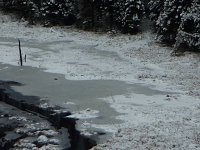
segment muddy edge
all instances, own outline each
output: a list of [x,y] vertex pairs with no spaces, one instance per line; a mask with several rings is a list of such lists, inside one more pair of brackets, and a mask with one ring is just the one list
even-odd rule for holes
[[67,128],[70,136],[70,142],[71,146],[70,150],[87,150],[95,146],[96,145],[96,141],[94,139],[86,137],[76,130],[76,120],[77,119],[65,117],[71,115],[71,112],[67,111],[58,111],[62,109],[63,108],[57,107],[49,107],[45,108],[38,106],[40,105],[40,101],[38,97],[30,96],[25,96],[12,90],[10,86],[16,85],[14,86],[20,86],[20,83],[15,82],[11,81],[0,81],[0,101],[15,107],[21,110],[26,111],[33,114],[45,119],[52,123],[53,126],[59,129],[63,127],[63,128]]

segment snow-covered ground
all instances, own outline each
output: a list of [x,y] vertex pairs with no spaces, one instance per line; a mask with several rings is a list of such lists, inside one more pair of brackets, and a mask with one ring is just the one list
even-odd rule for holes
[[[18,46],[17,39],[21,39],[22,43],[23,54],[27,54],[27,61],[24,65],[42,68],[48,72],[64,74],[67,80],[116,80],[125,81],[129,83],[141,83],[150,88],[169,92],[170,94],[137,93],[133,92],[126,95],[118,95],[101,99],[109,103],[113,109],[122,114],[117,118],[123,120],[123,124],[99,125],[91,124],[90,126],[102,128],[108,131],[113,132],[113,136],[102,144],[97,145],[94,149],[111,150],[111,149],[140,150],[151,150],[179,149],[189,150],[200,149],[200,100],[200,58],[199,54],[191,53],[187,52],[184,56],[178,57],[173,57],[169,54],[174,50],[172,48],[159,45],[154,40],[155,35],[149,32],[136,35],[119,35],[105,34],[86,32],[71,28],[58,27],[46,28],[39,26],[27,26],[27,22],[21,22],[11,19],[5,15],[1,15],[0,24],[0,62],[13,65],[18,65]],[[94,110],[95,114],[99,111]],[[89,124],[87,122],[82,126]]]

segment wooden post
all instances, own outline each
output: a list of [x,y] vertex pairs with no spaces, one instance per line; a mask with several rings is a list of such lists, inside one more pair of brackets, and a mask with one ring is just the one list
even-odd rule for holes
[[20,40],[19,41],[19,49],[20,61],[20,65],[23,66],[23,62],[22,57],[21,47]]
[[26,62],[26,58],[27,58],[25,53],[24,61]]

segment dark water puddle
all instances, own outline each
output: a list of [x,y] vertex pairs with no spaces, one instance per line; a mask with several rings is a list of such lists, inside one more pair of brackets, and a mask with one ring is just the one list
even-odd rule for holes
[[[121,121],[114,118],[119,115],[114,109],[110,107],[108,103],[100,99],[111,97],[118,95],[124,95],[132,93],[148,95],[149,96],[165,94],[165,95],[170,93],[151,89],[147,87],[143,86],[139,84],[129,84],[125,82],[121,81],[113,80],[76,80],[77,81],[71,80],[66,80],[64,75],[48,73],[36,68],[28,67],[17,67],[6,65],[0,65],[0,69],[1,68],[9,67],[6,69],[0,70],[0,79],[9,80],[13,80],[23,84],[23,86],[13,86],[12,88],[16,91],[25,95],[32,95],[37,96],[48,101],[49,104],[63,107],[67,110],[72,111],[78,111],[85,110],[88,108],[99,111],[99,117],[93,119],[94,123],[107,124],[120,123]],[[74,105],[64,105],[69,102],[76,104]]]
[[[112,80],[86,80],[80,81],[66,80],[64,75],[48,73],[43,70],[37,68],[29,67],[24,66],[22,67],[0,64],[0,79],[8,81],[16,81],[14,82],[7,82],[6,86],[13,88],[7,88],[6,92],[9,92],[9,97],[4,94],[2,98],[7,103],[24,110],[40,114],[49,120],[56,125],[60,127],[65,127],[71,132],[70,134],[74,140],[72,140],[72,145],[77,145],[79,142],[78,146],[82,147],[86,147],[84,150],[91,146],[95,144],[94,140],[90,140],[83,138],[80,134],[76,129],[75,125],[79,122],[72,118],[63,117],[71,114],[70,112],[85,110],[88,108],[99,111],[98,117],[90,119],[94,124],[114,124],[123,122],[115,118],[119,115],[106,101],[100,100],[103,98],[112,97],[118,95],[127,95],[131,93],[142,94],[150,96],[156,95],[169,94],[169,92],[165,92],[151,89],[140,84],[130,84],[122,81]],[[58,115],[52,116],[52,108],[48,109],[37,107],[45,101],[51,105],[55,109],[59,109],[61,108],[65,110],[65,113],[59,113]],[[98,134],[91,137],[94,139],[98,142]],[[64,105],[68,102],[72,102],[75,105]],[[105,133],[100,131],[99,133]],[[35,96],[28,96],[33,95]]]
[[[35,115],[37,114],[44,118],[48,120],[57,128],[66,128],[70,136],[70,144],[71,144],[70,148],[66,149],[73,150],[87,150],[91,148],[96,145],[96,142],[90,138],[84,137],[86,136],[81,135],[79,131],[77,131],[75,126],[76,124],[76,120],[72,118],[65,117],[71,114],[68,110],[68,112],[61,112],[63,111],[58,112],[59,109],[62,110],[60,107],[55,107],[41,108],[39,104],[40,104],[40,99],[39,97],[31,96],[25,96],[21,94],[16,92],[10,88],[10,86],[19,85],[21,85],[15,82],[8,82],[0,81],[0,101],[1,101],[25,111],[33,113]],[[15,138],[18,140],[21,138]],[[11,143],[9,144],[13,144],[15,143]],[[67,136],[66,139],[67,141]]]

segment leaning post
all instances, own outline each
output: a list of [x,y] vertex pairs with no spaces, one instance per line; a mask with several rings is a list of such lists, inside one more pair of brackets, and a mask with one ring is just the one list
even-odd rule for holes
[[22,57],[21,47],[20,40],[18,40],[19,42],[19,49],[20,61],[20,65],[23,66],[23,62]]

